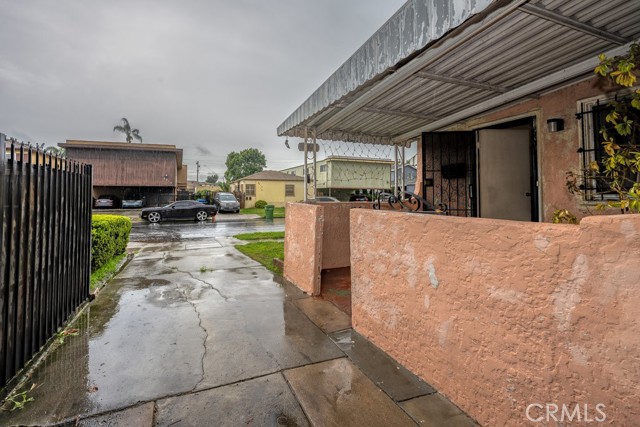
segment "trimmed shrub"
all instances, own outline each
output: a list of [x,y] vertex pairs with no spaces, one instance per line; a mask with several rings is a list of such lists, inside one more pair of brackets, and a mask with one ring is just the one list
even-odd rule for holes
[[129,240],[129,235],[132,227],[130,219],[126,217],[117,215],[96,214],[92,216],[92,228],[91,233],[92,237],[91,252],[91,272],[95,271],[114,257],[124,253]]
[[267,202],[263,200],[259,200],[255,202],[255,208],[262,209],[267,205]]

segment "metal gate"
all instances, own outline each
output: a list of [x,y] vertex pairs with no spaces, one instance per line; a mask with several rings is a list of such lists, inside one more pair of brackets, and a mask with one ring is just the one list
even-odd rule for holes
[[89,295],[91,228],[91,166],[77,163],[10,140],[0,133],[0,232],[0,388],[5,386],[47,341]]
[[477,205],[475,197],[476,185],[476,165],[475,132],[435,132],[422,134],[423,193],[425,200],[436,208],[444,210],[448,215],[472,217],[477,216]]

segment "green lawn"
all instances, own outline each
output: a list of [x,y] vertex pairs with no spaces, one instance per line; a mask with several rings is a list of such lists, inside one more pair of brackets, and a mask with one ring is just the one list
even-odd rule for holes
[[273,264],[273,259],[276,258],[283,260],[284,258],[284,241],[258,241],[234,246],[241,252],[265,266],[269,270],[277,274],[282,275],[282,270]]
[[[255,214],[261,216],[263,219],[265,216],[265,212],[264,208],[260,209],[256,208],[246,208],[240,210],[241,215],[242,214]],[[285,208],[283,207],[277,207],[275,208],[274,209],[274,218],[284,218],[285,216]]]
[[284,231],[280,231],[278,232],[259,232],[239,234],[234,236],[236,238],[242,240],[250,241],[257,240],[284,239]]

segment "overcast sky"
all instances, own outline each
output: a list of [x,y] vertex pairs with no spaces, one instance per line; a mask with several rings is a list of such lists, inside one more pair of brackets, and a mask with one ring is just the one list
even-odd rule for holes
[[276,136],[276,128],[403,4],[404,0],[185,0],[86,1],[68,0],[17,1],[0,0],[0,132],[24,141],[54,145],[69,139],[124,141],[123,136],[112,131],[122,117],[128,118],[132,126],[139,129],[145,143],[169,143],[183,148],[191,177],[195,177],[195,161],[201,160],[201,177],[214,171],[222,176],[226,154],[254,146],[266,154],[268,168],[276,170],[302,163],[302,155],[296,149],[286,150],[283,139]]

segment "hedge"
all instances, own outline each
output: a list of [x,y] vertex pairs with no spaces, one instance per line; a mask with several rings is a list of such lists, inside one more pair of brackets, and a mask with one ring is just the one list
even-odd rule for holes
[[102,266],[114,257],[125,252],[129,239],[129,235],[132,227],[131,220],[127,217],[116,215],[97,214],[92,216],[92,228],[91,233],[92,237],[91,252],[91,271],[93,272]]
[[255,202],[255,208],[261,209],[265,207],[267,204],[267,202],[263,200],[259,200]]

